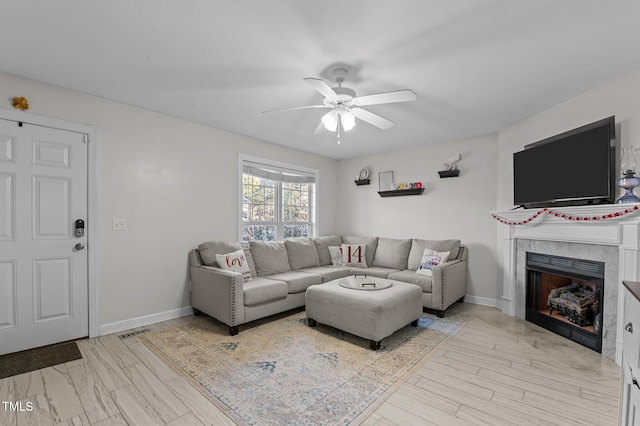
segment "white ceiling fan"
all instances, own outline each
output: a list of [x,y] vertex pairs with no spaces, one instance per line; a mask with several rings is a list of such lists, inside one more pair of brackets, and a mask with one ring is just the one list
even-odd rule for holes
[[320,123],[314,133],[319,134],[323,128],[332,132],[337,132],[338,144],[342,132],[351,130],[356,124],[357,118],[383,130],[391,128],[394,123],[389,120],[362,108],[362,106],[391,103],[416,101],[416,94],[411,90],[407,89],[389,92],[368,95],[356,97],[355,90],[341,86],[349,72],[343,68],[335,68],[332,73],[338,86],[331,88],[324,80],[315,78],[304,78],[314,89],[324,96],[322,104],[265,111],[262,113],[266,113],[313,108],[330,108],[331,110],[323,116]]

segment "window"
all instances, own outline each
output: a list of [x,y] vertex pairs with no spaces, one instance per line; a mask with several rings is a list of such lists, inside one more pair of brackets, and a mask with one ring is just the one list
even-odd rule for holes
[[271,241],[302,237],[311,237],[315,235],[315,189],[317,172],[310,170],[268,161],[255,159],[241,159],[242,174],[241,195],[242,200],[240,233],[242,241]]

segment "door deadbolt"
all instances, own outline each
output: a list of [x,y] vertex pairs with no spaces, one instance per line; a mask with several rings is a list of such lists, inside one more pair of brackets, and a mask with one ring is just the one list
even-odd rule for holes
[[84,234],[85,222],[81,219],[79,219],[75,221],[74,237],[75,236],[76,238],[80,238],[84,236]]

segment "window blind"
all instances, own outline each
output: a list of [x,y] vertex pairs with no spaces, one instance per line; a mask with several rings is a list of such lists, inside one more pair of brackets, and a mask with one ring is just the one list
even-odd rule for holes
[[291,183],[309,183],[314,184],[316,181],[315,173],[311,173],[303,171],[290,169],[247,161],[243,161],[243,172],[253,176],[276,181]]

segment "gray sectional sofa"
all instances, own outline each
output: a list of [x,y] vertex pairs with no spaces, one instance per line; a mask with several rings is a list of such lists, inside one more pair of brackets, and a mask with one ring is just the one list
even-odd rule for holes
[[[465,296],[467,280],[467,248],[457,240],[396,239],[372,237],[344,236],[327,236],[315,238],[292,239],[281,242],[253,242],[247,243],[212,241],[205,242],[190,252],[191,274],[191,303],[196,315],[204,313],[228,325],[230,334],[238,334],[238,325],[305,305],[305,290],[311,285],[319,285],[340,278],[356,274],[386,278],[414,284],[422,288],[422,304],[425,309],[435,311],[441,318],[449,306]],[[366,247],[365,254],[367,267],[332,265],[329,248],[343,244],[361,244]],[[217,264],[216,256],[238,251],[243,249],[251,276],[250,280],[244,278],[242,273],[223,269]],[[441,252],[450,252],[449,259],[432,269],[432,277],[417,273],[425,249]]]

